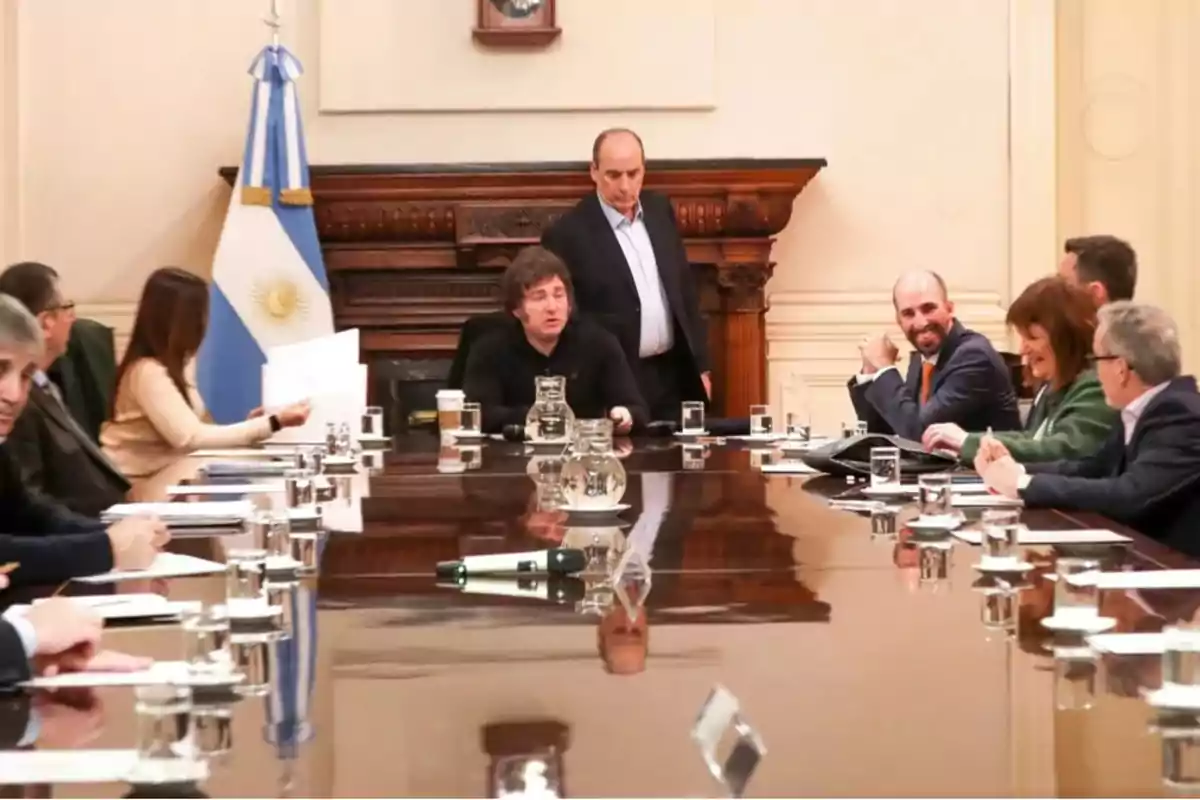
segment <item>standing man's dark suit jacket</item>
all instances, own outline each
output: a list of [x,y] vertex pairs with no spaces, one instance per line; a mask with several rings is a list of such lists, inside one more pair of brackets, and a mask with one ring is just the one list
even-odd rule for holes
[[111,544],[104,523],[74,514],[61,506],[29,492],[24,487],[6,442],[0,446],[0,565],[14,562],[20,565],[9,575],[12,586],[33,586],[60,582],[71,578],[102,573],[112,569],[113,559]]
[[74,512],[87,517],[97,517],[109,507],[124,500],[131,485],[101,452],[99,447],[69,415],[69,411],[46,390],[35,384],[31,387],[28,404],[17,420],[7,441],[7,446],[15,459],[23,480],[30,491],[45,495]]
[[1020,494],[1027,506],[1091,512],[1103,515],[1188,554],[1200,556],[1200,398],[1194,377],[1179,377],[1149,402],[1139,417],[1128,446],[1125,442],[1125,423],[1119,422],[1099,451],[1086,459],[1026,465],[1032,479]]
[[849,382],[850,396],[859,419],[866,421],[871,432],[890,433],[918,442],[926,428],[933,423],[955,423],[968,432],[1019,430],[1021,426],[1017,400],[1007,366],[989,341],[982,335],[967,329],[956,320],[948,331],[932,375],[932,387],[928,402],[920,404],[922,359],[915,352],[910,359],[907,378],[903,381],[897,369],[881,371],[874,380],[860,385],[854,376]]
[[[562,258],[571,273],[577,309],[606,326],[617,337],[636,376],[638,371],[641,320],[639,298],[628,262],[596,194],[590,193],[542,234],[542,245]],[[643,218],[674,322],[675,346],[687,359],[688,384],[683,386],[684,400],[708,400],[699,375],[710,370],[706,325],[700,314],[694,278],[669,198],[645,190],[640,196]]]
[[114,334],[112,328],[94,320],[80,317],[72,325],[67,352],[47,370],[50,379],[60,387],[66,404],[75,419],[93,440],[98,442],[101,425],[107,420],[115,391],[116,368]]

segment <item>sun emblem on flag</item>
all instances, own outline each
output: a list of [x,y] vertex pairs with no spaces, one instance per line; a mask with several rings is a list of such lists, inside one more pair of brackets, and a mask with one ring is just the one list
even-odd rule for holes
[[276,279],[259,283],[255,286],[254,297],[257,305],[270,321],[277,323],[285,323],[296,317],[305,315],[308,309],[308,303],[301,293],[299,288],[293,281],[286,279]]

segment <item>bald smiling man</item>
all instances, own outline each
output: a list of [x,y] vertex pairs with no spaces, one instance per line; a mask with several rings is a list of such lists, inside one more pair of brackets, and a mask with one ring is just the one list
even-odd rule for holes
[[952,422],[969,431],[1015,430],[1021,427],[1017,401],[1007,365],[985,337],[962,326],[956,319],[943,278],[930,271],[916,271],[903,274],[892,289],[897,322],[916,351],[909,361],[907,377],[902,379],[898,369],[899,351],[886,335],[867,338],[861,343],[862,371],[849,381],[850,395],[859,419],[867,422],[870,432],[891,433],[919,442],[925,429],[933,423]]

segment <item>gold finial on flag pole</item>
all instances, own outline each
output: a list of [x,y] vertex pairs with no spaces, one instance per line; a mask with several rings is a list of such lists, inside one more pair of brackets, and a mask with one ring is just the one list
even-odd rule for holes
[[264,19],[265,24],[272,30],[272,46],[278,48],[280,44],[280,30],[282,26],[281,21],[280,0],[271,0],[270,9],[270,16]]

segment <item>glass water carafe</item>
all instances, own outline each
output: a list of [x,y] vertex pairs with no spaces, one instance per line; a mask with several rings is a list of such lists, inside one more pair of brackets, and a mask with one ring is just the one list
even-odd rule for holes
[[562,472],[563,496],[569,508],[577,510],[591,510],[612,509],[621,501],[626,490],[627,480],[625,469],[613,451],[613,425],[611,420],[605,419],[580,420],[575,423],[575,437],[572,452],[565,461]]
[[566,378],[561,376],[541,376],[535,378],[535,402],[528,412],[526,420],[526,439],[533,442],[558,442],[567,443],[573,435],[575,419],[574,414],[566,402]]

